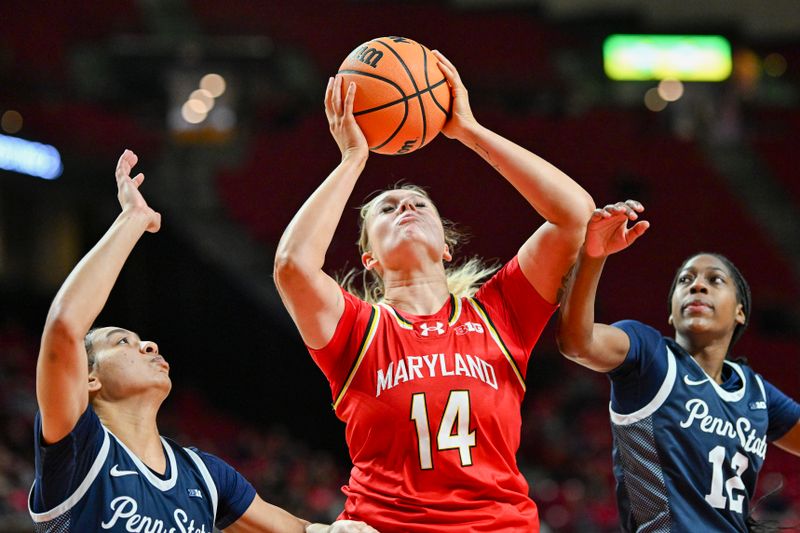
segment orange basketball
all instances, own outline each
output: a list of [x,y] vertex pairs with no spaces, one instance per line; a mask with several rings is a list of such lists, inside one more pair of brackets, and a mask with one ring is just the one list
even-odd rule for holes
[[354,103],[354,115],[365,136],[371,151],[383,154],[397,155],[409,153],[426,145],[439,133],[447,118],[451,103],[451,95],[449,85],[437,65],[437,60],[426,46],[407,38],[391,36],[373,39],[359,46],[349,54],[340,67],[339,72],[343,77],[345,91],[350,81],[355,82],[357,87]]

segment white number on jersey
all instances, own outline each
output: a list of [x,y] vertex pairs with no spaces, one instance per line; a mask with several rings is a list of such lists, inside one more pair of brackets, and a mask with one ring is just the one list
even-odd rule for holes
[[[469,391],[463,390],[455,390],[450,392],[447,404],[444,410],[437,434],[437,451],[458,449],[462,466],[472,466],[471,448],[476,445],[476,431],[469,431],[470,423],[470,404]],[[411,418],[415,423],[418,440],[418,446],[421,470],[433,469],[432,454],[432,448],[425,393],[416,393],[412,395]]]
[[749,465],[749,459],[737,451],[731,461],[731,466],[734,471],[734,476],[725,481],[724,486],[727,497],[723,494],[723,465],[726,458],[725,447],[717,446],[710,451],[708,456],[713,468],[712,473],[711,490],[709,494],[705,496],[706,501],[715,508],[725,509],[730,499],[730,510],[735,512],[742,513],[743,509],[744,494],[734,495],[734,490],[746,491],[741,476]]

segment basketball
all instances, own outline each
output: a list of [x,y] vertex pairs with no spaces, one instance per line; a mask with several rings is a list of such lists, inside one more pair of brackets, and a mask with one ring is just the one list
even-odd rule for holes
[[392,36],[376,38],[362,44],[350,53],[339,68],[338,74],[342,75],[345,90],[351,80],[357,85],[353,110],[355,118],[365,136],[371,151],[382,154],[397,155],[410,153],[426,145],[439,133],[447,118],[451,103],[450,87],[437,65],[437,60],[427,47],[408,38]]

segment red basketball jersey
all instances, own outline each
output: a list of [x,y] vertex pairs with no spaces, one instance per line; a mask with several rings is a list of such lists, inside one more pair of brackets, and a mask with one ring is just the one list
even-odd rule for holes
[[385,304],[371,305],[345,292],[345,311],[328,346],[310,352],[331,383],[336,415],[346,423],[346,437],[353,465],[349,484],[342,488],[347,498],[342,519],[363,520],[382,532],[535,532],[539,530],[538,509],[528,495],[528,485],[518,469],[515,456],[520,442],[521,417],[520,409],[525,390],[524,378],[530,352],[556,306],[545,301],[526,280],[515,257],[479,289],[474,298],[451,298],[433,315],[420,316],[403,313]]

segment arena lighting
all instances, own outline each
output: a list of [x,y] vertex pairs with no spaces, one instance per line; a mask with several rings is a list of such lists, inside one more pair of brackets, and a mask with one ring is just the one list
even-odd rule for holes
[[12,171],[49,180],[55,179],[61,175],[63,168],[59,152],[52,146],[0,134],[0,169]]
[[668,78],[684,81],[723,81],[730,76],[732,68],[731,46],[728,40],[719,35],[650,35],[614,34],[606,38],[603,44],[604,69],[609,78],[617,81],[660,80]]

